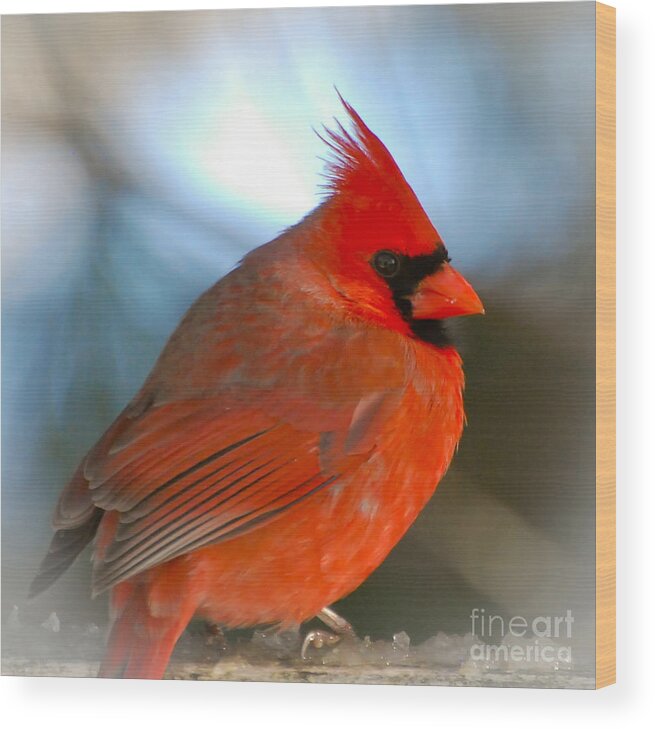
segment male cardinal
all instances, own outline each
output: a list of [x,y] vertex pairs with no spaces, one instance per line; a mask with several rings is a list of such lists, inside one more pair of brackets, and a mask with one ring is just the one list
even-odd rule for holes
[[350,628],[329,606],[355,589],[385,558],[424,507],[450,463],[464,426],[462,361],[444,331],[444,318],[484,312],[472,286],[451,265],[446,247],[389,152],[348,102],[341,100],[353,126],[320,134],[329,148],[327,197],[311,214],[273,240],[248,254],[240,265],[198,298],[171,336],[144,385],[82,461],[59,500],[53,519],[56,534],[30,590],[35,595],[54,582],[93,538],[93,594],[110,589],[112,629],[99,676],[162,678],[176,641],[195,614],[227,628],[270,624],[290,629],[318,615],[337,634]]

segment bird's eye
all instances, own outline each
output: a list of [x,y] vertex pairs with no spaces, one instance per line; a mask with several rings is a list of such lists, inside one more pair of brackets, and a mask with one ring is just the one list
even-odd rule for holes
[[392,252],[384,250],[376,253],[372,261],[373,266],[377,273],[386,278],[391,278],[395,276],[400,269],[400,260],[398,256]]

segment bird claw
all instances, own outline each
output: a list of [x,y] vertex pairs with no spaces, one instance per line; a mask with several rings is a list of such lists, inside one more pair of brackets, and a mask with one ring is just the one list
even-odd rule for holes
[[308,660],[308,655],[307,655],[309,648],[320,649],[326,646],[330,647],[341,641],[342,637],[334,633],[320,629],[313,629],[308,632],[304,639],[301,650],[301,656],[302,660]]
[[317,616],[332,632],[319,629],[310,630],[306,635],[301,648],[301,657],[304,661],[308,659],[308,651],[310,647],[317,649],[334,646],[343,639],[356,639],[356,634],[351,624],[339,615],[332,609],[326,606],[319,612]]

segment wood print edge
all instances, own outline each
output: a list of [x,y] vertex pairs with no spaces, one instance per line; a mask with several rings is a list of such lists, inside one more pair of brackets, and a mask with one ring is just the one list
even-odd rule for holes
[[616,587],[615,440],[615,259],[616,237],[615,188],[616,83],[615,76],[616,13],[615,8],[596,2],[596,688],[613,684],[616,679]]

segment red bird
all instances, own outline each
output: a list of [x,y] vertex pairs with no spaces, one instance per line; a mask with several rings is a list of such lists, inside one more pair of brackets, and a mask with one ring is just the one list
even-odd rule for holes
[[483,312],[482,303],[468,282],[451,265],[446,248],[388,150],[343,98],[354,131],[326,129],[323,138],[331,151],[327,172],[329,195],[312,213],[274,240],[249,253],[239,266],[198,298],[175,330],[141,389],[85,457],[60,498],[53,519],[56,534],[30,591],[36,595],[55,581],[94,537],[93,594],[111,590],[112,629],[99,676],[161,678],[177,640],[195,614],[228,628],[266,624],[291,628],[317,615],[336,632],[348,632],[349,625],[328,607],[358,587],[394,547],[426,504],[449,465],[464,424],[462,361],[444,331],[444,318]]

